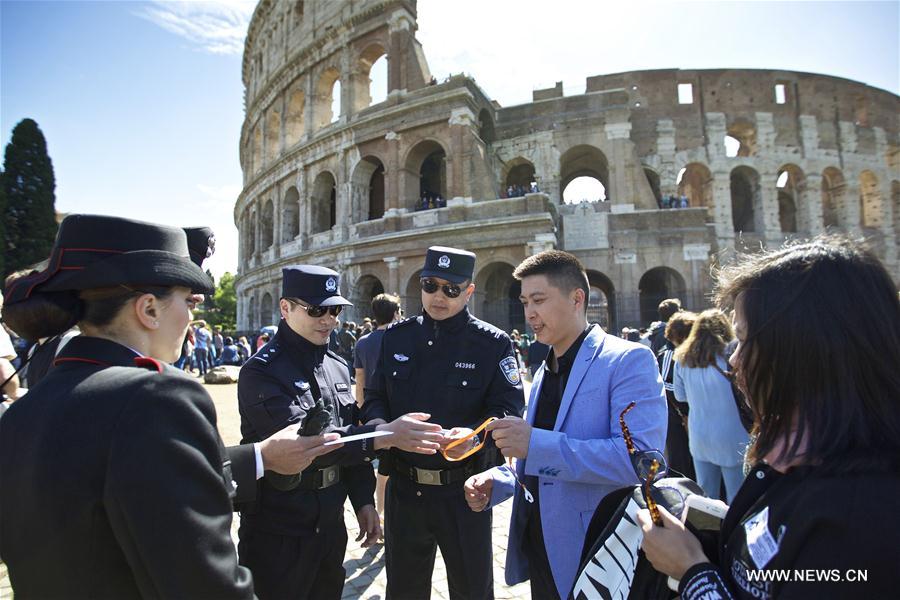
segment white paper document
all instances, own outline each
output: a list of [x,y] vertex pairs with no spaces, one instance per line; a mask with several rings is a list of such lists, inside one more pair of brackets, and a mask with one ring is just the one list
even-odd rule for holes
[[372,431],[372,432],[347,436],[342,437],[336,440],[324,443],[325,446],[341,444],[347,442],[360,440],[364,439],[380,437],[392,434],[394,432],[388,431]]

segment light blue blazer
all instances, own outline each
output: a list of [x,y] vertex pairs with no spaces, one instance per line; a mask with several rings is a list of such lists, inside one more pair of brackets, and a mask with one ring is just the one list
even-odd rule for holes
[[[573,585],[587,528],[599,501],[613,490],[638,483],[618,422],[619,415],[632,400],[637,404],[626,416],[626,422],[638,449],[664,449],[667,421],[666,401],[656,359],[648,347],[606,334],[599,326],[594,326],[586,337],[575,359],[563,396],[553,431],[532,429],[527,459],[517,461],[516,471],[521,481],[525,475],[538,476],[540,488],[540,514],[547,555],[560,598],[565,599]],[[508,467],[502,466],[490,470],[494,480],[490,507],[514,496],[505,571],[507,585],[513,585],[529,579],[528,563],[522,548],[526,518],[525,500]],[[526,418],[529,424],[533,423],[546,363],[535,373]]]

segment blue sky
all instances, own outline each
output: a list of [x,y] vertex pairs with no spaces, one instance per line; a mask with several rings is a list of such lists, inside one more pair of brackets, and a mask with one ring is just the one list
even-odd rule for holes
[[[242,38],[255,3],[236,0],[221,2],[21,2],[1,0],[0,9],[0,139],[5,147],[15,124],[24,117],[35,118],[46,135],[57,178],[57,209],[64,212],[96,212],[185,226],[207,224],[216,229],[219,245],[210,265],[216,275],[237,269],[237,236],[232,217],[233,204],[241,188],[238,143],[243,114],[243,89],[240,77]],[[898,93],[900,79],[900,2],[629,2],[506,0],[419,0],[419,37],[435,77],[462,72],[473,75],[486,92],[505,106],[529,101],[532,90],[562,80],[567,94],[583,93],[586,76],[638,69],[744,67],[810,71],[845,77]]]

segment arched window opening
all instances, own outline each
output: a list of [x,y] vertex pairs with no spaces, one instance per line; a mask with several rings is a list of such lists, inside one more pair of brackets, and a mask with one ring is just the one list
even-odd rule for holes
[[881,193],[877,177],[870,171],[866,170],[861,173],[859,181],[860,197],[860,210],[861,226],[869,228],[880,228],[884,223]]
[[405,159],[404,180],[404,207],[411,211],[442,207],[446,205],[447,192],[446,165],[446,152],[441,144],[433,140],[424,140],[414,146]]
[[506,179],[505,193],[506,197],[519,197],[531,191],[536,184],[534,167],[530,162],[523,160],[510,168],[507,174]]
[[262,168],[264,162],[262,142],[262,131],[260,125],[258,124],[253,128],[252,141],[252,167],[254,173],[258,173]]
[[260,322],[259,317],[256,297],[251,297],[249,300],[247,320],[250,331],[258,331]]
[[679,200],[683,197],[687,199],[688,207],[705,207],[707,211],[706,222],[713,222],[715,218],[713,194],[713,177],[708,167],[701,163],[690,163],[679,171],[679,175],[676,181]]
[[274,304],[272,296],[268,293],[265,293],[262,298],[260,306],[260,327],[275,325],[277,322],[274,315]]
[[523,333],[525,326],[524,312],[519,297],[521,293],[521,283],[512,276],[513,267],[506,263],[495,263],[485,267],[477,276],[476,289],[479,293],[480,301],[476,304],[480,307],[479,314],[481,318],[508,332],[515,328]]
[[616,327],[615,302],[615,295],[613,283],[606,275],[596,271],[587,270],[590,291],[587,309],[587,319],[589,323],[599,323],[605,330],[609,331]]
[[299,193],[296,187],[292,186],[287,191],[283,200],[282,215],[282,243],[293,241],[299,234]]
[[312,215],[312,233],[320,233],[330,230],[336,223],[336,184],[334,176],[329,171],[324,171],[317,176],[314,182],[311,201]]
[[383,217],[385,210],[385,190],[384,165],[379,163],[372,175],[369,184],[369,203],[368,220],[379,219]]
[[341,84],[340,80],[336,80],[333,85],[331,96],[331,118],[330,122],[333,123],[339,120],[341,113]]
[[260,225],[261,249],[265,251],[273,245],[274,239],[273,233],[274,225],[274,206],[272,201],[268,200],[265,204],[261,217]]
[[268,163],[273,162],[278,156],[280,148],[280,134],[281,116],[279,110],[271,109],[268,114],[266,120],[266,159]]
[[378,104],[385,101],[388,93],[388,62],[387,55],[382,55],[373,63],[369,73],[369,87],[370,105]]
[[761,210],[757,210],[761,201],[760,195],[759,176],[756,171],[748,167],[740,167],[733,170],[731,174],[731,194],[733,226],[735,232],[755,232],[764,228],[756,226],[761,215]]
[[495,139],[494,121],[490,113],[487,109],[482,109],[479,113],[479,136],[485,144],[492,144]]
[[[749,121],[742,119],[738,119],[728,128],[725,140],[726,150],[726,156],[731,157],[747,157],[756,155],[757,138],[755,126]],[[737,142],[737,148],[735,151],[735,142]]]
[[667,267],[656,267],[646,272],[639,281],[640,321],[641,325],[646,326],[659,319],[658,306],[661,301],[668,298],[676,298],[684,300],[686,296],[686,287],[683,277],[676,271]]
[[380,159],[374,156],[366,156],[355,166],[351,179],[351,209],[353,222],[378,219],[383,216],[385,209],[385,191],[384,166]]
[[441,149],[433,152],[425,158],[419,171],[420,185],[420,198],[429,198],[429,200],[445,198],[446,180],[446,156],[444,151]]
[[567,203],[589,201],[609,200],[608,194],[609,184],[609,164],[604,154],[596,147],[585,145],[580,145],[567,150],[560,158],[560,197]]
[[402,304],[407,315],[413,316],[421,314],[422,310],[421,293],[421,268],[411,276],[407,283],[405,294],[402,299]]
[[740,141],[735,138],[731,136],[725,135],[724,142],[726,157],[732,158],[738,156],[741,146]]
[[314,112],[316,129],[320,129],[330,124],[339,118],[341,113],[340,96],[340,72],[332,66],[323,71],[316,85],[316,101],[314,107]]
[[798,208],[800,204],[800,189],[804,181],[803,172],[795,165],[791,164],[782,167],[776,180],[776,186],[779,209],[779,220],[781,231],[785,233],[798,232]]
[[365,275],[360,277],[355,286],[353,295],[353,300],[356,310],[357,318],[362,318],[366,316],[374,318],[371,312],[371,302],[376,296],[385,292],[385,289],[381,281],[376,277],[372,275]]
[[564,203],[569,204],[584,202],[591,202],[606,201],[607,197],[605,187],[597,178],[586,176],[574,178],[563,190],[563,197]]

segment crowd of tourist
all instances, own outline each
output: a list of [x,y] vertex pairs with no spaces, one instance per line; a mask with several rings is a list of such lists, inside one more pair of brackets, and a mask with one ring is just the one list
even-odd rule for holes
[[439,194],[435,195],[423,194],[415,206],[415,210],[419,211],[446,207],[446,200]]
[[666,209],[689,208],[690,204],[689,198],[685,194],[677,195],[666,194],[661,196],[658,202],[659,208]]
[[537,193],[541,191],[537,182],[532,181],[529,185],[515,184],[511,184],[506,187],[505,194],[501,190],[501,198],[512,198],[521,197],[528,193]]

